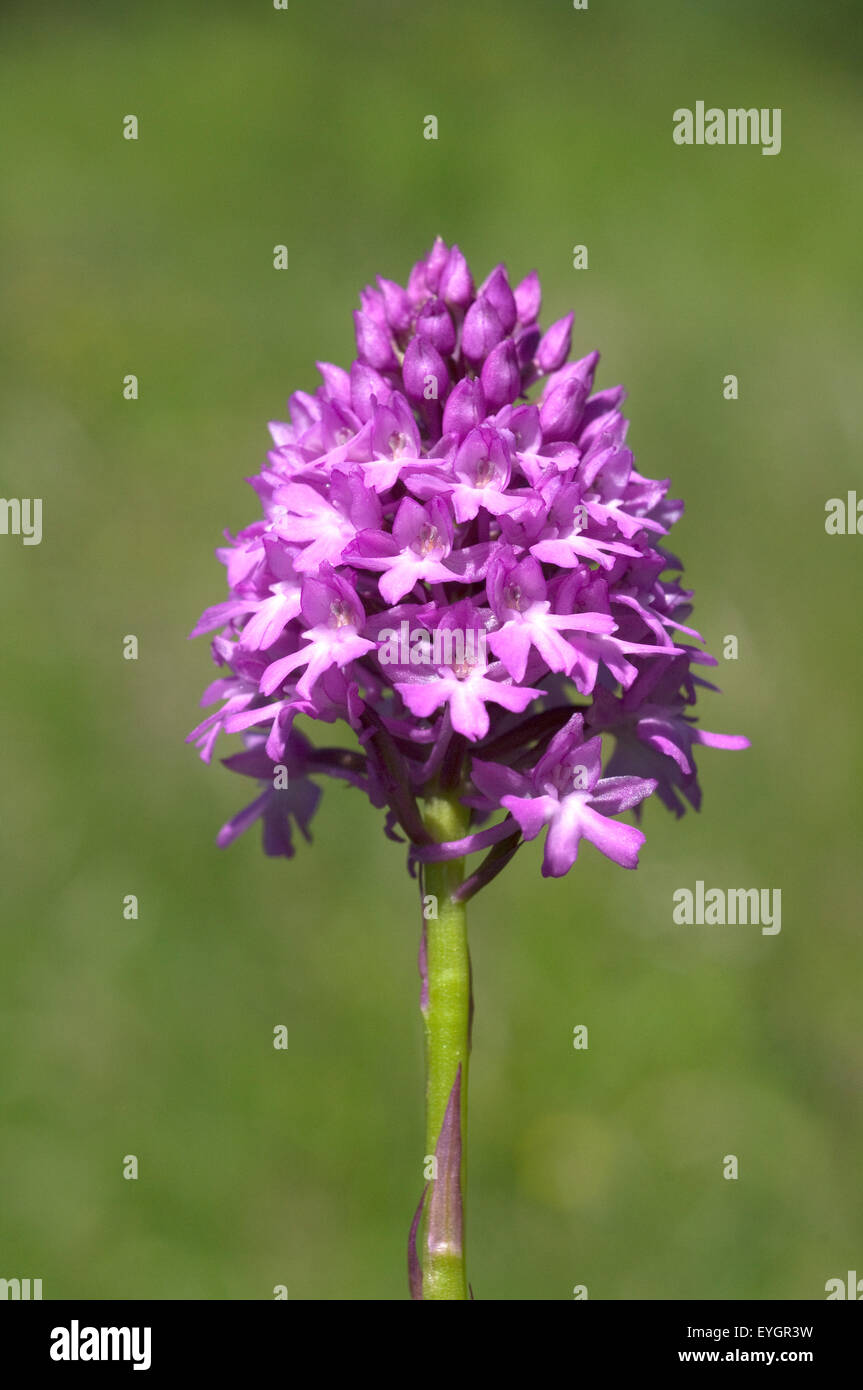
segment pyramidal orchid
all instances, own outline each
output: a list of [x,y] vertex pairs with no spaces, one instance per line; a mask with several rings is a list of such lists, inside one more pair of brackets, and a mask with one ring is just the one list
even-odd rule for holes
[[[668,497],[668,483],[639,474],[628,446],[622,387],[594,391],[597,352],[569,361],[573,315],[540,329],[541,290],[534,271],[514,287],[501,264],[477,287],[461,250],[438,239],[402,286],[385,278],[363,291],[355,318],[357,357],[348,369],[320,362],[321,386],[289,398],[289,422],[271,422],[272,448],[253,483],[262,514],[217,552],[227,569],[230,598],[206,610],[191,635],[212,633],[212,657],[220,672],[201,703],[219,706],[190,735],[208,762],[219,734],[242,734],[244,749],[223,760],[228,768],[257,782],[256,796],[218,834],[224,846],[259,821],[266,854],[293,857],[296,830],[307,840],[326,776],[345,780],[384,812],[384,831],[406,846],[408,869],[419,880],[422,914],[419,960],[426,1052],[425,1187],[410,1230],[408,1267],[411,1296],[434,1300],[469,1299],[464,1246],[464,1163],[472,1002],[465,904],[506,866],[522,843],[544,836],[542,874],[556,878],[570,872],[585,841],[618,866],[634,870],[645,837],[638,825],[619,819],[654,794],[677,816],[700,803],[694,747],[744,748],[746,738],[704,732],[690,713],[700,686],[715,690],[693,668],[715,665],[689,620],[691,599],[664,539],[684,507]],[[306,720],[345,728],[342,744],[311,743],[301,729]]]

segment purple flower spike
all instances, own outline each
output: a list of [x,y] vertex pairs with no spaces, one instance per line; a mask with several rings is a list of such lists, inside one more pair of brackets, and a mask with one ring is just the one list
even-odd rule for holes
[[[540,280],[533,270],[512,289],[505,266],[497,265],[477,288],[462,250],[439,240],[411,271],[406,287],[383,277],[362,292],[355,317],[358,357],[348,368],[323,361],[318,390],[290,396],[290,420],[272,422],[273,446],[253,484],[263,514],[218,550],[228,572],[229,595],[204,612],[193,633],[208,633],[220,674],[205,697],[220,704],[190,735],[208,761],[221,732],[242,734],[261,772],[262,795],[219,834],[225,845],[258,819],[271,850],[291,855],[290,823],[305,833],[325,776],[345,777],[385,811],[386,833],[407,833],[409,857],[428,842],[416,800],[444,786],[456,789],[473,816],[461,843],[490,857],[471,884],[485,882],[513,854],[513,832],[530,839],[547,825],[545,872],[566,872],[583,837],[628,868],[634,864],[641,833],[614,819],[626,805],[637,812],[651,790],[676,814],[701,802],[694,754],[702,747],[744,748],[746,739],[702,732],[691,710],[702,682],[691,672],[706,660],[687,621],[690,599],[661,544],[683,507],[668,499],[668,483],[638,474],[626,440],[622,387],[593,391],[598,352],[567,363],[574,316],[563,315],[542,333]],[[366,752],[331,749],[329,759],[290,765],[290,788],[271,787],[271,772],[297,756],[295,720],[348,724]],[[554,711],[568,702],[585,720],[578,744],[571,728],[559,761],[561,725]],[[589,787],[566,789],[567,768],[582,752],[592,768]],[[480,827],[494,809],[503,817],[499,826]],[[519,728],[548,730],[524,742]],[[600,749],[608,761],[604,778],[597,772]],[[621,777],[638,792],[623,797]]]

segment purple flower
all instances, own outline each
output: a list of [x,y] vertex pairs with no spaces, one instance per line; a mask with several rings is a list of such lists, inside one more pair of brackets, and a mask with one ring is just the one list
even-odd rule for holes
[[611,634],[617,627],[609,614],[578,612],[552,613],[547,584],[539,563],[531,554],[519,561],[511,549],[502,549],[489,566],[487,585],[490,605],[500,625],[489,637],[489,645],[516,681],[523,681],[530,651],[535,650],[551,672],[570,672],[578,657],[578,640],[562,636],[563,632]]
[[290,673],[305,665],[306,671],[296,683],[296,693],[308,700],[319,677],[333,666],[344,667],[374,648],[374,642],[358,635],[365,621],[365,612],[350,583],[332,571],[329,566],[322,566],[320,577],[306,579],[303,584],[301,605],[303,617],[311,624],[301,635],[308,644],[293,653],[278,659],[267,667],[261,678],[260,691],[267,696],[281,685]]
[[[205,610],[192,635],[208,633],[219,674],[203,701],[222,703],[191,735],[207,761],[221,732],[242,734],[247,748],[225,761],[231,769],[261,781],[261,795],[219,833],[223,845],[260,819],[268,853],[292,855],[291,824],[306,837],[324,776],[343,778],[385,811],[387,833],[405,835],[411,857],[422,862],[488,849],[487,859],[463,886],[467,894],[498,872],[521,842],[547,829],[543,873],[567,873],[584,838],[622,866],[635,867],[643,833],[616,818],[656,794],[676,814],[701,803],[694,756],[697,746],[744,748],[746,739],[703,732],[691,711],[703,681],[692,668],[712,663],[689,619],[691,595],[679,582],[680,564],[663,544],[683,505],[668,496],[668,481],[648,478],[635,470],[619,386],[595,391],[596,351],[569,362],[573,315],[540,328],[541,290],[535,271],[512,287],[505,266],[497,265],[477,288],[462,251],[439,240],[401,285],[384,277],[362,292],[355,318],[357,358],[348,368],[320,362],[321,386],[289,397],[289,420],[271,422],[272,447],[252,482],[261,515],[217,552],[227,570],[229,597]],[[471,811],[469,831],[459,842],[434,846],[425,832],[417,801],[443,784]],[[314,749],[295,722],[350,726],[352,746]]]
[[350,562],[358,569],[383,570],[379,583],[380,594],[387,604],[395,604],[421,582],[440,583],[454,580],[455,574],[444,562],[452,551],[454,530],[450,510],[441,498],[433,498],[425,508],[411,497],[403,497],[394,515],[391,533],[380,530],[363,532],[346,552]]
[[[450,620],[459,616],[455,613],[447,614],[435,628],[432,639],[432,652],[423,672],[408,680],[395,681],[394,688],[414,715],[427,718],[442,706],[447,709],[454,730],[472,742],[485,738],[492,719],[486,704],[490,703],[521,714],[534,698],[543,698],[542,690],[514,684],[501,662],[488,664],[482,652],[484,629],[465,610],[464,618],[454,623]],[[440,642],[444,657],[441,661],[434,652],[434,638],[450,638],[448,643]]]
[[632,776],[601,778],[601,739],[597,737],[583,742],[583,717],[576,713],[552,740],[548,750],[528,775],[519,774],[512,768],[473,759],[471,779],[492,805],[506,809],[518,823],[526,840],[533,840],[544,827],[548,826],[542,872],[544,876],[560,877],[567,873],[577,858],[580,839],[588,839],[605,855],[627,869],[637,867],[638,852],[646,836],[637,828],[608,818],[636,806],[656,789],[656,782]]

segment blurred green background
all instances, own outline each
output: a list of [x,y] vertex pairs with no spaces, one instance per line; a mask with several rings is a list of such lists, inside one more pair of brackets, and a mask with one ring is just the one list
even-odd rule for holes
[[[583,1283],[593,1298],[823,1298],[825,1280],[862,1267],[860,581],[863,539],[825,535],[824,502],[860,485],[861,98],[856,3],[602,3],[372,3],[211,4],[6,6],[0,96],[5,155],[2,495],[44,498],[43,544],[0,536],[3,621],[1,1277],[42,1277],[45,1297],[267,1299],[279,1283],[296,1299],[403,1299],[407,1227],[421,1188],[422,1119],[415,890],[376,813],[340,784],[327,789],[313,844],[288,863],[263,859],[256,831],[224,853],[212,841],[250,786],[182,745],[211,669],[206,641],[185,641],[201,609],[225,596],[219,536],[258,515],[249,487],[290,390],[316,387],[315,358],[349,362],[356,294],[377,272],[402,281],[437,233],[460,243],[479,279],[498,261],[543,277],[546,323],[575,306],[577,351],[601,348],[600,386],[625,382],[637,464],[688,501],[673,540],[696,590],[696,622],[716,655],[727,633],[740,641],[699,708],[705,728],[750,734],[750,753],[702,752],[705,810],[678,823],[651,803],[641,869],[628,875],[588,848],[567,880],[542,881],[535,844],[471,908],[476,1000],[470,1143],[469,1275],[478,1299],[567,1299]],[[783,109],[782,153],[674,146],[671,111],[697,101]],[[671,892],[695,884],[781,888],[783,931],[673,926]],[[572,1050],[573,1025],[589,1025],[589,1051]],[[589,246],[589,271],[572,269],[573,244]],[[290,270],[272,269],[274,244],[289,245]],[[124,374],[139,375],[140,400],[122,399]],[[739,375],[740,400],[723,400],[724,374]],[[139,1181],[123,1181],[123,1155],[138,1155]],[[273,1051],[272,1028],[289,1026],[289,1051]],[[140,660],[121,659],[127,633],[139,636]],[[726,1153],[739,1156],[739,1181],[721,1177]],[[141,121],[137,144],[121,138],[128,113]],[[439,116],[438,142],[421,137],[428,113]],[[128,893],[139,896],[139,921],[122,918]]]

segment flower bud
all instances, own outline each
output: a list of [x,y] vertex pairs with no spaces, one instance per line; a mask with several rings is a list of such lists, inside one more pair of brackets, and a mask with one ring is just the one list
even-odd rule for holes
[[536,363],[542,374],[558,370],[566,360],[570,350],[572,329],[574,316],[572,312],[551,325],[541,339],[536,354]]
[[505,333],[510,333],[515,326],[517,318],[516,302],[509,284],[505,266],[500,264],[493,270],[479,290],[480,296],[485,298],[493,305],[499,316]]
[[416,318],[416,333],[434,346],[444,356],[449,355],[455,347],[456,337],[455,325],[442,299],[429,299]]
[[[449,392],[450,380],[446,364],[437,349],[424,338],[419,336],[412,339],[406,350],[402,370],[405,393],[410,401],[419,402],[434,400],[443,401]],[[431,381],[435,383],[434,389],[430,391]]]
[[500,318],[494,306],[486,299],[481,297],[475,301],[467,311],[462,329],[461,348],[464,356],[469,362],[480,364],[504,336],[504,329]]
[[383,301],[387,322],[394,333],[404,332],[410,326],[411,318],[411,307],[409,298],[404,288],[392,281],[381,277],[377,277],[378,283]]
[[437,236],[431,250],[425,260],[425,278],[427,286],[432,293],[437,292],[441,274],[449,255],[449,249],[441,237]]
[[354,318],[358,353],[361,360],[376,370],[394,370],[398,365],[393,349],[389,333],[362,311],[354,311]]
[[577,377],[571,377],[553,388],[542,401],[540,408],[540,422],[544,441],[571,439],[579,422],[589,390],[589,385]]
[[361,310],[371,320],[385,331],[388,327],[383,297],[381,293],[370,286],[366,286],[360,293]]
[[541,307],[541,284],[537,273],[534,269],[515,288],[514,293],[518,322],[524,325],[533,324],[538,318]]
[[482,387],[479,381],[465,377],[455,386],[446,403],[443,416],[443,434],[453,433],[462,438],[481,424],[486,415],[486,404]]
[[482,368],[480,381],[486,401],[493,410],[514,401],[521,391],[521,375],[515,346],[511,338],[507,338],[491,351]]

